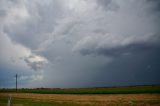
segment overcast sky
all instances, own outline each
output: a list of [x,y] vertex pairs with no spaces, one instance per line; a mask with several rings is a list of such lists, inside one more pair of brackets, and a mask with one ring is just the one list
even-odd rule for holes
[[139,85],[160,84],[160,0],[0,0],[0,87],[15,87],[15,79],[14,77],[16,73],[19,75],[18,79],[19,87],[53,87],[57,88],[80,87],[124,86],[131,85]]

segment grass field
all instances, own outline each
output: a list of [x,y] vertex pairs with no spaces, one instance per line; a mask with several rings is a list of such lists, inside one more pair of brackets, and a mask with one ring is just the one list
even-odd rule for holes
[[19,89],[18,92],[15,92],[15,89],[1,89],[0,92],[0,106],[6,106],[7,104],[7,100],[9,95],[11,95],[12,99],[11,100],[11,106],[160,106],[160,86],[137,86],[133,87],[125,87],[105,88],[91,88],[71,89]]
[[[80,88],[70,89],[72,88],[68,89],[19,89],[18,92],[21,93],[33,93],[48,94],[131,94],[146,93],[160,93],[160,86],[132,86],[128,87],[118,87],[102,88]],[[16,92],[15,89],[0,89],[0,92]]]
[[93,95],[86,95],[68,94],[42,94],[24,93],[0,93],[0,106],[6,106],[7,104],[7,96],[10,95],[11,95],[12,99],[11,100],[11,106],[160,106],[160,94],[113,94],[107,94],[101,95],[97,94]]

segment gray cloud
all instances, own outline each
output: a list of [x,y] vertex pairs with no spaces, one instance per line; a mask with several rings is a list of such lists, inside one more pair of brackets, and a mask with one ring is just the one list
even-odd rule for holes
[[96,0],[100,7],[101,7],[106,11],[112,11],[110,10],[114,11],[118,10],[120,8],[118,4],[117,4],[115,0]]
[[[11,74],[19,73],[23,76],[21,78],[26,84],[21,84],[26,87],[38,87],[43,85],[45,87],[81,87],[126,85],[135,84],[152,84],[159,83],[160,81],[158,77],[159,61],[155,58],[159,58],[160,38],[160,32],[159,30],[160,24],[159,0],[126,0],[128,1],[120,0],[47,0],[44,1],[40,0],[25,0],[21,1],[17,0],[1,0],[0,5],[0,70],[12,70],[12,72],[9,71],[0,71],[0,75],[5,76],[8,72]],[[11,69],[7,69],[9,65]],[[15,71],[17,70],[24,70],[22,71]],[[128,81],[124,80],[128,78]],[[146,73],[145,76],[142,74]],[[150,68],[146,67],[150,66]]]
[[145,44],[141,43],[143,44],[133,44],[121,47],[111,48],[107,48],[109,49],[105,48],[91,49],[84,49],[79,52],[83,55],[89,55],[93,53],[96,55],[102,55],[114,57],[115,56],[128,55],[140,52],[149,50],[154,49],[158,49],[160,48],[158,44],[158,46],[156,45],[151,45]]
[[24,60],[30,68],[36,71],[38,71],[42,70],[44,66],[47,62],[47,60],[39,56],[31,55],[27,57],[24,57]]
[[[156,20],[160,18],[159,12],[153,14],[151,11],[155,8],[157,8],[155,4],[149,4],[149,3],[145,1],[140,1],[138,5],[137,2],[138,1],[134,1],[130,0],[131,1],[123,2],[117,2],[118,6],[120,7],[118,11],[110,11],[110,9],[108,9],[103,17],[107,17],[101,20],[101,21],[105,23],[106,22],[105,26],[102,26],[104,27],[106,32],[100,33],[93,33],[89,34],[85,37],[84,37],[79,41],[78,42],[73,49],[73,51],[80,51],[80,53],[85,54],[89,54],[96,53],[98,54],[106,52],[106,54],[111,54],[120,53],[124,50],[126,53],[128,49],[130,53],[131,47],[136,51],[141,49],[138,48],[147,48],[148,45],[150,49],[150,47],[153,46],[159,46],[158,41],[159,43],[160,38],[159,33],[160,33],[158,28],[160,24],[159,25],[159,20]],[[110,1],[105,1],[108,3],[105,5],[111,5]],[[106,4],[104,3],[102,2],[102,4]],[[101,27],[100,25],[97,27]]]
[[[5,20],[8,21],[9,25],[5,25],[3,28],[5,33],[7,33],[11,38],[11,39],[24,45],[32,49],[37,49],[41,43],[45,42],[43,41],[50,39],[45,36],[49,33],[50,33],[53,31],[56,24],[56,20],[62,17],[63,11],[61,11],[62,7],[59,1],[58,0],[50,1],[50,0],[45,2],[37,1],[32,1],[24,0],[23,2],[21,1],[16,1],[16,3],[9,3],[9,6],[5,7],[5,10],[8,15],[5,16]],[[5,5],[6,4],[10,1],[4,1]],[[11,19],[11,23],[9,17],[13,17]],[[29,3],[32,2],[32,5]]]

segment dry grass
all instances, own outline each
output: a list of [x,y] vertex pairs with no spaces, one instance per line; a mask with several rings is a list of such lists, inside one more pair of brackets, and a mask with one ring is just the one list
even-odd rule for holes
[[5,96],[11,95],[13,99],[14,98],[18,98],[31,99],[38,101],[52,101],[60,103],[74,103],[81,106],[116,106],[160,106],[160,94],[114,94],[96,95],[84,95],[60,94],[41,94],[23,93],[0,93],[0,97]]

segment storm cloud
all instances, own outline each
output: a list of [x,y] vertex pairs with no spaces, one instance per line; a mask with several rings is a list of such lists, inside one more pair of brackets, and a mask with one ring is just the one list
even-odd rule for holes
[[116,86],[146,84],[160,84],[160,72],[158,71],[160,68],[160,55],[159,57],[160,41],[160,2],[156,0],[92,0],[25,0],[21,1],[17,0],[1,0],[0,3],[0,74],[0,87],[13,87],[14,85],[13,77],[17,72],[20,76],[20,87],[84,87],[107,86]]

